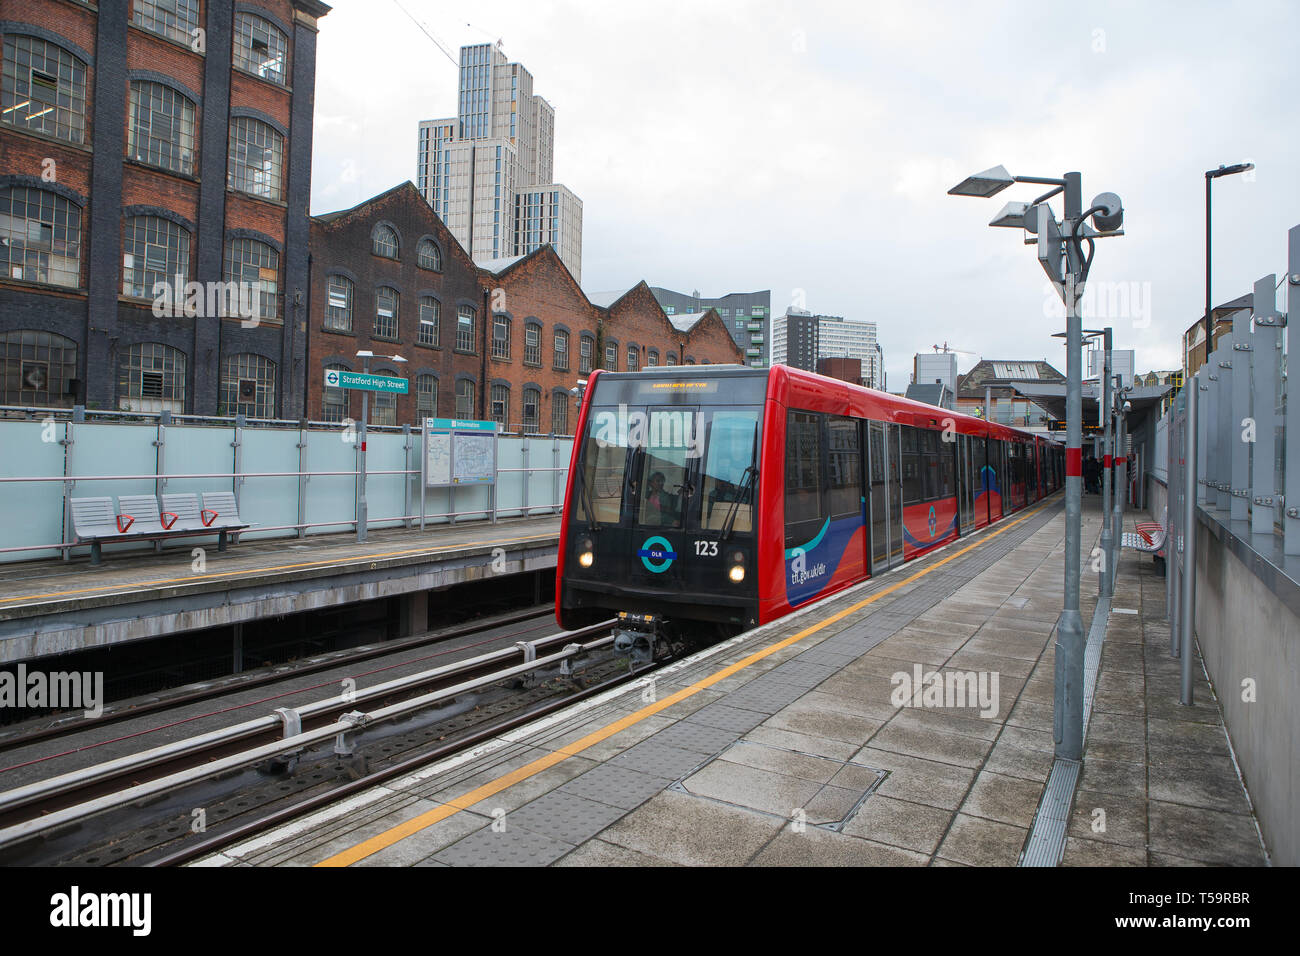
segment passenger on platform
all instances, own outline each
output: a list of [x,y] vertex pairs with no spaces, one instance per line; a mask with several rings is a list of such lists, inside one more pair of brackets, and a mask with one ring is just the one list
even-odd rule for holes
[[1090,456],[1083,462],[1083,475],[1086,493],[1093,494],[1100,494],[1100,482],[1102,466],[1095,456]]

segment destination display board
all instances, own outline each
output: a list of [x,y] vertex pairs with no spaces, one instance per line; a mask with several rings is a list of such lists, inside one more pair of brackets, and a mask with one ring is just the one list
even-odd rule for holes
[[424,420],[424,454],[426,487],[453,487],[461,485],[494,484],[496,479],[498,423],[470,420],[429,418]]

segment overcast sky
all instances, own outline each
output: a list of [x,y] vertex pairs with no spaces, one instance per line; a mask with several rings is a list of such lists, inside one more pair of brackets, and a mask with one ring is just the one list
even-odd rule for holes
[[1248,292],[1256,278],[1286,269],[1287,230],[1300,222],[1300,143],[1295,124],[1297,5],[1293,3],[882,3],[571,0],[480,0],[470,3],[398,0],[339,0],[321,23],[318,51],[312,213],[351,206],[415,175],[417,123],[456,114],[457,67],[402,10],[403,6],[456,57],[461,45],[502,39],[505,55],[532,71],[535,90],[556,108],[555,176],[584,202],[583,285],[589,292],[627,287],[638,281],[708,296],[771,288],[774,313],[794,302],[816,312],[877,321],[891,390],[901,391],[910,379],[913,354],[945,342],[958,350],[962,372],[978,359],[1047,360],[1064,372],[1063,311],[1020,231],[985,226],[1006,201],[1034,199],[1036,187],[1016,186],[991,199],[949,197],[945,191],[969,174],[1002,163],[1012,174],[1056,177],[1081,171],[1085,203],[1103,190],[1123,197],[1127,235],[1098,242],[1084,326],[1113,324],[1118,348],[1135,348],[1139,372],[1181,365],[1180,333],[1202,313],[1204,296],[1204,170],[1249,159],[1257,171],[1218,180],[1214,187],[1214,302]]

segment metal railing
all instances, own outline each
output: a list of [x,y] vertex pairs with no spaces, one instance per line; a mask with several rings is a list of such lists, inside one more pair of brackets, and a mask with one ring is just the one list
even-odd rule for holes
[[[422,429],[410,426],[368,426],[367,449],[360,447],[353,424],[175,415],[169,412],[98,412],[74,409],[0,407],[0,439],[7,451],[0,476],[0,562],[60,553],[66,561],[77,544],[69,506],[72,497],[148,493],[233,491],[243,519],[254,523],[243,537],[301,537],[327,529],[357,529],[359,477],[366,473],[368,494],[379,503],[367,517],[366,528],[411,527],[461,520],[559,513],[572,438],[560,435],[508,433],[499,435],[500,463],[493,485],[460,491],[421,487]],[[251,480],[259,493],[248,495],[245,486]],[[363,472],[362,455],[371,459]],[[262,467],[249,469],[250,458]]]
[[1279,308],[1279,288],[1300,287],[1300,224],[1289,231],[1288,272],[1280,283],[1275,275],[1264,276],[1255,283],[1250,306],[1231,316],[1231,332],[1220,336],[1207,361],[1175,396],[1157,430],[1156,459],[1165,458],[1163,479],[1166,485],[1169,570],[1166,583],[1171,632],[1171,653],[1182,658],[1184,703],[1191,701],[1191,645],[1195,622],[1196,511],[1210,514],[1266,560],[1272,560],[1279,534],[1283,556],[1300,555],[1300,441],[1286,441],[1289,431],[1300,435],[1300,403],[1287,403],[1287,374],[1290,343],[1286,307]]

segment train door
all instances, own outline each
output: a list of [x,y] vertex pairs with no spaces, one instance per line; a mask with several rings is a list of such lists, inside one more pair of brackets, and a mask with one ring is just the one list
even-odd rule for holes
[[903,508],[901,464],[902,458],[900,425],[886,424],[886,444],[887,456],[886,465],[888,477],[887,493],[889,516],[889,530],[890,538],[889,563],[891,567],[902,563],[904,559],[903,532]]
[[957,445],[957,473],[959,488],[959,505],[960,509],[959,526],[959,534],[967,534],[975,527],[974,514],[974,475],[972,469],[972,441],[969,435],[959,435]]
[[885,439],[885,424],[873,421],[868,423],[868,477],[871,541],[871,568],[873,575],[889,567],[889,548],[890,534],[887,483],[887,449]]

